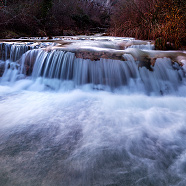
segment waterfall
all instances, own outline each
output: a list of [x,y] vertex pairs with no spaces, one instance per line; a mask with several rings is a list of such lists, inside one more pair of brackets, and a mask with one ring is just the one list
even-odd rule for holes
[[61,51],[52,51],[48,53],[44,51],[39,51],[35,63],[32,76],[35,79],[41,77],[44,79],[57,79],[61,81],[61,82],[71,80],[74,84],[76,86],[87,84],[91,84],[95,87],[101,87],[108,86],[112,88],[119,87],[123,85],[127,85],[131,77],[134,79],[138,77],[137,67],[134,61],[123,61],[108,59],[102,59],[95,61],[91,61],[90,59],[86,59],[76,58],[74,53]]
[[[22,44],[16,43],[0,43],[0,78],[3,74],[3,81],[7,81],[11,79],[11,82],[15,81],[17,79],[16,76],[20,71],[18,69],[19,64],[16,63],[23,55],[25,53],[29,50],[31,50],[38,47],[36,45],[32,45],[33,43]],[[22,69],[21,71],[22,74]]]
[[33,49],[37,46],[8,44],[3,43],[0,45],[1,49],[1,59],[6,60],[5,69],[2,77],[1,82],[15,82],[15,81],[29,76],[34,81],[40,78],[40,84],[51,88],[57,90],[69,83],[70,89],[88,85],[93,89],[104,90],[109,90],[113,91],[117,89],[123,89],[131,91],[143,91],[149,94],[153,92],[157,94],[171,93],[177,91],[179,86],[183,83],[184,74],[182,68],[180,67],[175,68],[173,63],[170,59],[165,57],[156,59],[155,65],[150,67],[152,70],[140,65],[143,61],[135,60],[131,53],[123,54],[123,60],[119,60],[102,58],[95,60],[77,58],[75,53],[59,50],[46,51],[45,49]]
[[102,59],[91,61],[90,59],[86,59],[76,58],[74,53],[57,50],[53,50],[49,52],[39,49],[33,50],[26,52],[19,61],[19,64],[12,64],[6,65],[5,76],[10,76],[7,71],[11,66],[11,71],[17,71],[19,65],[19,74],[27,74],[31,75],[32,71],[32,79],[35,81],[37,78],[41,78],[41,83],[54,89],[59,89],[63,82],[70,81],[72,82],[74,88],[82,85],[89,84],[94,89],[103,89],[103,90],[108,88],[112,90],[119,88],[128,87],[132,88],[131,86],[138,87],[138,83],[145,87],[145,91],[149,93],[149,92],[164,93],[169,93],[177,90],[180,84],[182,83],[183,75],[181,68],[178,70],[174,68],[170,59],[168,58],[161,58],[157,59],[155,64],[151,71],[145,67],[139,67],[139,61],[135,61],[131,54],[123,54],[125,61],[109,59]]
[[[186,161],[186,86],[185,82],[186,62],[184,55],[168,52],[163,52],[157,58],[159,51],[144,51],[136,49],[119,50],[112,48],[96,48],[96,52],[91,48],[76,49],[77,45],[73,44],[74,49],[66,47],[39,47],[27,51],[20,56],[18,51],[10,55],[4,44],[1,51],[0,70],[3,74],[0,80],[0,185],[14,185],[79,186],[100,185],[105,186],[118,185],[135,186],[133,185],[170,186],[186,185],[186,171],[185,167]],[[185,60],[185,65],[181,67],[176,57],[183,57],[179,60]],[[97,53],[95,58],[91,58],[95,53]]]
[[37,46],[31,46],[28,42],[28,44],[7,43],[0,43],[0,60],[4,61],[8,60],[12,61],[16,61],[21,58],[22,55],[27,51],[35,48]]

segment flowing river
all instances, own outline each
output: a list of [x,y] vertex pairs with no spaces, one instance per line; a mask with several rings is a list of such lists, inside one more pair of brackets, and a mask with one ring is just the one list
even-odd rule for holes
[[[78,40],[63,50],[56,49],[45,50],[47,46],[55,45],[50,43],[28,44],[20,44],[4,42],[1,46],[1,56],[2,76],[0,80],[0,186],[7,186],[106,186],[186,186],[186,84],[184,59],[182,67],[166,56],[157,58],[154,66],[151,65],[149,70],[146,66],[141,67],[141,58],[136,58],[132,52],[135,51],[139,52],[153,53],[153,47],[149,44],[132,45],[122,51],[131,51],[122,54],[123,60],[104,58],[94,60],[78,58],[72,51],[81,46],[95,52],[102,51],[103,47],[107,51],[118,51],[118,41],[114,40],[87,42],[81,39],[79,43]],[[127,43],[131,38],[126,38]]]

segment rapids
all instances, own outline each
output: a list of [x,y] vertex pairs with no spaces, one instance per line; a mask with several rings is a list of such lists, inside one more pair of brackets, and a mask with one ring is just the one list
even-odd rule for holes
[[[91,185],[100,186],[147,186],[151,185],[155,186],[186,185],[186,103],[185,67],[183,58],[183,67],[168,57],[157,58],[154,66],[149,69],[141,65],[141,58],[136,59],[132,52],[137,51],[152,53],[146,46],[136,47],[130,46],[132,53],[122,53],[123,60],[104,58],[95,60],[77,58],[75,52],[70,52],[69,48],[81,46],[76,40],[72,45],[68,46],[68,51],[57,49],[44,50],[40,43],[36,47],[23,51],[20,58],[2,57],[1,62],[4,66],[3,74],[0,81],[0,185],[5,186],[14,185],[43,186],[87,186]],[[96,50],[109,46],[113,50],[117,50],[117,43],[121,43],[121,38],[116,42],[116,38],[110,38],[110,45],[102,43]],[[1,56],[10,56],[10,49],[8,53],[1,49]],[[86,39],[84,46],[88,47]],[[95,38],[97,42],[100,38]]]

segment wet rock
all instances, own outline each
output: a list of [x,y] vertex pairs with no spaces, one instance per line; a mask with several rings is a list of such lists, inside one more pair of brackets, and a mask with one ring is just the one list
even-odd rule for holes
[[0,76],[1,78],[3,74],[5,69],[5,63],[1,62],[3,63],[0,63]]
[[152,66],[151,61],[151,59],[149,58],[144,58],[142,62],[141,60],[138,65],[138,69],[140,67],[146,67],[148,70],[153,71],[151,64]]
[[89,52],[91,51],[81,50],[77,50],[79,51],[75,51],[75,54],[76,58],[89,59],[93,61],[100,60],[101,58],[108,59],[123,60],[124,60],[122,56],[123,54],[124,53],[120,53],[114,54],[116,53],[111,53],[108,51],[103,51],[105,52],[101,51],[100,52],[96,51],[93,51]]

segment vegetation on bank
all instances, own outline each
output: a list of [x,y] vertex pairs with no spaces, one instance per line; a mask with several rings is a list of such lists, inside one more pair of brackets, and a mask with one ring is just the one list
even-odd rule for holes
[[89,0],[7,0],[5,5],[5,1],[0,0],[0,38],[8,38],[26,36],[40,36],[65,35],[88,34],[99,32],[107,32],[107,34],[115,36],[125,36],[134,37],[138,39],[142,39],[155,40],[157,49],[180,49],[181,47],[186,45],[186,1],[182,0],[112,0],[108,1],[96,0],[93,1]]
[[7,0],[7,7],[1,7],[0,12],[0,29],[1,37],[9,36],[13,33],[13,35],[26,36],[42,36],[40,37],[55,35],[66,35],[81,34],[89,32],[90,28],[104,27],[108,27],[109,21],[109,17],[107,12],[107,8],[100,4],[83,0]]
[[121,36],[125,35],[130,36],[141,39],[155,40],[157,48],[164,49],[177,49],[186,44],[186,1],[182,0],[119,0],[117,4],[114,9],[113,13],[111,17],[111,27],[113,35]]

